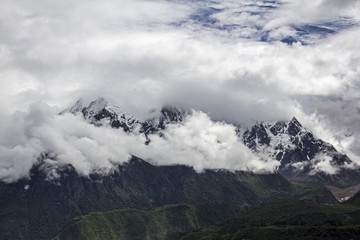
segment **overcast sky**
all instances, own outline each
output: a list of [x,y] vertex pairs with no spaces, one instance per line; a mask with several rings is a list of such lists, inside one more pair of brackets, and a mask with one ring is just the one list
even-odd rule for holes
[[[12,133],[26,128],[26,121],[44,121],[34,109],[34,105],[45,106],[41,113],[54,114],[74,103],[80,97],[91,99],[102,95],[128,112],[144,120],[151,109],[158,109],[164,104],[176,104],[185,108],[199,109],[209,114],[210,118],[248,125],[255,120],[265,121],[287,120],[295,116],[318,136],[331,143],[357,161],[360,155],[360,104],[359,100],[360,80],[360,2],[355,0],[288,0],[270,1],[234,0],[212,1],[171,0],[80,0],[76,1],[68,0],[2,0],[0,11],[0,87],[1,160],[9,159],[16,147],[30,144],[27,133]],[[35,147],[26,146],[28,156],[36,153]]]

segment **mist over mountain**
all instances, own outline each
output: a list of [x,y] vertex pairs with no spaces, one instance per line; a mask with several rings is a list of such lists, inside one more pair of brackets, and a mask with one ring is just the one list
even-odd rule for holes
[[[22,140],[23,145],[4,147],[8,155],[3,157],[3,163],[8,167],[2,173],[1,178],[8,182],[15,181],[22,177],[28,176],[31,166],[37,162],[40,154],[45,152],[50,157],[44,161],[56,165],[71,164],[80,174],[87,175],[91,173],[110,173],[118,164],[126,162],[134,155],[157,165],[185,164],[194,167],[198,172],[207,169],[219,169],[259,171],[272,172],[277,164],[274,160],[260,157],[253,153],[237,138],[235,126],[221,122],[214,122],[204,113],[195,111],[187,116],[177,115],[170,111],[162,110],[162,117],[143,122],[107,103],[103,98],[99,98],[85,107],[79,105],[79,101],[65,113],[52,115],[50,108],[44,105],[34,105],[32,110],[27,114],[18,116],[22,121],[27,123],[24,129],[19,129],[17,138]],[[17,128],[18,122],[10,121],[7,129]],[[25,158],[28,165],[22,164]],[[150,129],[154,134],[148,134]],[[35,121],[31,118],[38,117]],[[13,131],[10,136],[15,136]],[[179,122],[183,117],[184,121]]]
[[[206,219],[207,225],[199,220],[200,225],[194,224],[188,230],[194,229],[198,226],[206,226],[213,224],[216,219],[227,219],[239,215],[242,209],[264,203],[293,199],[297,199],[325,203],[336,203],[335,199],[325,187],[317,183],[305,184],[292,184],[278,173],[257,174],[239,171],[235,172],[208,170],[198,174],[193,168],[182,165],[166,166],[154,166],[136,157],[118,166],[112,174],[91,174],[87,176],[81,176],[71,165],[65,165],[56,169],[45,160],[50,156],[41,156],[44,161],[35,166],[31,170],[29,179],[25,179],[12,183],[0,183],[0,239],[50,239],[66,224],[71,222],[74,217],[99,211],[110,211],[116,209],[127,209],[131,208],[143,211],[150,208],[173,204],[182,204],[186,208],[193,204],[202,205],[207,210],[202,213],[202,219]],[[142,235],[144,227],[137,227],[137,221],[141,225],[142,220],[136,221],[134,213],[131,209],[130,212],[123,216],[131,222],[122,229],[126,232],[131,230]],[[170,220],[170,226],[167,231],[173,231],[171,221],[175,226],[185,224],[174,212],[175,216],[169,212],[169,219],[164,222],[165,227]],[[100,225],[96,224],[92,228],[101,230]],[[200,214],[196,211],[189,216]],[[54,170],[49,176],[49,170]],[[211,214],[214,210],[217,214]],[[96,239],[102,237],[96,235]],[[114,225],[118,225],[115,220]],[[177,206],[169,206],[173,208]]]
[[[217,219],[225,220],[265,203],[274,203],[290,200],[289,204],[279,203],[278,208],[295,205],[317,207],[300,201],[320,202],[323,216],[337,212],[329,221],[314,221],[334,228],[337,235],[358,228],[358,205],[331,208],[323,203],[341,204],[335,201],[346,201],[356,193],[360,185],[360,40],[360,2],[355,0],[238,0],[209,1],[179,0],[129,0],[77,1],[29,0],[25,1],[3,0],[0,17],[0,239],[49,239],[66,224],[61,236],[90,236],[88,231],[79,231],[78,227],[96,230],[92,234],[112,229],[117,223],[104,228],[92,225],[93,217],[72,218],[92,212],[136,208],[119,212],[130,215],[118,218],[117,211],[108,214],[94,213],[95,217],[107,218],[104,223],[119,221],[125,226],[127,221],[143,222],[102,238],[126,235],[130,240],[135,235],[172,238],[212,223]],[[291,216],[283,216],[285,225],[281,231],[291,233],[290,229],[302,229],[301,234],[310,232]],[[259,215],[249,213],[254,226],[265,227],[259,234],[271,231],[259,221]],[[279,222],[266,211],[264,219],[272,220],[270,228],[278,229]],[[224,210],[224,216],[212,217],[214,205]],[[240,217],[233,226],[247,226]],[[308,212],[303,218],[316,219],[316,214]],[[181,217],[182,227],[171,220]],[[151,211],[160,214],[149,219]],[[251,238],[246,232],[241,232],[243,238]],[[349,213],[356,221],[346,220]],[[164,212],[169,213],[169,217],[161,217]],[[150,225],[155,220],[163,224]],[[327,234],[325,230],[316,234]]]
[[[30,169],[41,160],[49,167],[43,169],[56,177],[56,168],[70,164],[80,175],[87,176],[94,173],[107,175],[113,173],[119,164],[126,163],[133,155],[156,165],[173,165],[182,164],[193,167],[196,171],[201,172],[207,169],[226,169],[230,171],[240,170],[261,173],[279,171],[286,177],[304,179],[319,175],[347,175],[342,172],[356,171],[359,167],[357,163],[338,151],[330,144],[316,137],[294,118],[290,121],[278,121],[274,123],[257,122],[253,127],[243,127],[239,124],[235,125],[221,121],[215,121],[203,112],[193,110],[189,112],[180,108],[171,106],[165,106],[157,113],[152,113],[155,117],[145,120],[141,120],[130,114],[125,112],[102,97],[87,103],[80,99],[72,106],[56,114],[46,105],[34,105],[28,114],[18,114],[17,121],[12,120],[5,128],[10,129],[17,128],[17,136],[13,131],[9,132],[9,137],[6,143],[8,147],[3,147],[7,155],[3,156],[3,166],[8,166],[1,171],[1,179],[6,182],[13,182],[25,177],[29,177]],[[354,172],[351,180],[347,185],[355,183],[358,178]],[[16,142],[11,142],[11,137],[24,143],[16,146]],[[23,129],[18,128],[19,121],[27,124]],[[339,185],[329,180],[332,185]],[[43,160],[40,156],[46,156]]]

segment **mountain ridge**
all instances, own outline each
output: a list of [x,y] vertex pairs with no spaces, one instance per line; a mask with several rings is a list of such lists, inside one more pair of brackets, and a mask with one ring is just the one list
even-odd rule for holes
[[127,208],[144,209],[162,206],[168,204],[191,203],[222,203],[231,205],[246,206],[257,205],[266,202],[275,202],[287,199],[305,199],[318,202],[335,203],[335,199],[325,187],[312,185],[293,185],[279,174],[256,174],[248,172],[208,171],[197,173],[191,168],[183,165],[173,166],[154,166],[138,158],[133,158],[130,162],[123,164],[113,174],[105,176],[93,174],[88,177],[81,176],[70,166],[65,166],[60,169],[59,178],[49,179],[39,165],[31,170],[31,179],[23,179],[15,183],[8,184],[0,183],[0,239],[47,239],[53,236],[65,224],[71,221],[74,217],[96,211],[108,211]]
[[[247,128],[243,128],[238,124],[236,124],[236,133],[240,141],[252,151],[278,161],[280,165],[277,170],[287,178],[295,180],[302,180],[319,181],[328,185],[333,185],[337,187],[347,187],[360,183],[359,166],[349,159],[347,155],[340,153],[330,144],[314,136],[312,132],[301,125],[301,123],[294,117],[289,121],[277,121],[274,123],[256,122],[253,126]],[[86,106],[79,99],[75,105],[62,112],[70,112],[74,114],[81,112],[86,120],[93,124],[100,126],[103,121],[108,122],[113,128],[120,128],[127,132],[134,133],[136,128],[139,134],[144,134],[147,139],[146,144],[150,144],[150,140],[147,135],[156,134],[162,136],[162,132],[166,129],[167,125],[176,124],[183,124],[187,117],[191,114],[178,107],[169,105],[164,105],[160,111],[159,117],[141,121],[129,114],[119,110],[120,108],[114,106],[102,97],[100,97]],[[348,180],[353,179],[349,182],[341,181],[342,176]]]
[[[193,167],[182,165],[155,166],[133,155],[128,162],[116,165],[115,169],[108,174],[96,174],[92,173],[87,176],[80,175],[72,165],[66,164],[52,165],[52,161],[56,162],[56,156],[49,153],[43,153],[31,170],[29,178],[10,183],[0,182],[0,239],[48,239],[75,217],[93,212],[102,212],[130,208],[141,210],[172,204],[227,204],[233,206],[249,207],[264,204],[299,199],[314,202],[336,204],[337,200],[323,184],[330,183],[334,186],[343,186],[357,182],[359,176],[354,172],[349,173],[346,169],[342,169],[339,175],[318,174],[314,177],[305,174],[296,179],[289,177],[285,178],[280,168],[272,173],[262,174],[248,171],[210,170],[205,169],[201,172],[196,172]],[[238,136],[238,141],[241,141],[253,151],[276,156],[282,151],[284,156],[278,160],[287,164],[308,161],[322,150],[338,153],[331,146],[313,136],[311,132],[305,129],[295,117],[289,122],[277,122],[273,124],[258,123]],[[154,134],[161,136],[169,126],[186,124],[189,113],[172,106],[165,106],[161,111],[160,118],[141,121],[110,104],[105,99],[101,98],[87,104],[79,101],[72,107],[60,113],[81,114],[84,120],[100,129],[105,125],[122,130],[128,134],[143,134],[147,136]],[[346,163],[348,159],[339,159],[339,164]],[[152,144],[149,137],[144,144]],[[240,129],[233,126],[235,132]],[[267,153],[265,148],[271,148]]]

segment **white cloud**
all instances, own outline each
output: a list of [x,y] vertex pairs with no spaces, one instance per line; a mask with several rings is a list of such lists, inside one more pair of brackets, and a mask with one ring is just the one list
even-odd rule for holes
[[152,158],[152,162],[158,164],[183,164],[193,166],[195,170],[200,171],[207,169],[217,169],[240,170],[262,172],[273,171],[280,164],[277,161],[268,159],[261,159],[247,148],[236,135],[234,126],[221,122],[213,122],[205,113],[199,112],[194,112],[187,117],[184,124],[179,124],[169,125],[164,132],[164,138],[155,135],[150,137],[151,143],[149,146],[150,154],[146,153],[143,158],[149,157]]
[[236,136],[235,127],[224,123],[213,122],[207,115],[201,112],[195,112],[185,119],[184,124],[170,125],[162,132],[164,138],[157,135],[150,136],[151,141],[150,145],[145,145],[146,139],[142,134],[129,134],[119,129],[114,129],[109,126],[97,127],[87,122],[80,116],[76,116],[69,113],[60,115],[46,104],[38,103],[31,106],[28,112],[24,113],[19,112],[8,118],[7,124],[1,126],[0,179],[7,182],[11,182],[23,177],[27,177],[32,166],[39,161],[39,156],[43,153],[48,153],[49,155],[45,162],[44,170],[48,172],[50,178],[56,177],[54,170],[59,166],[71,164],[79,174],[86,176],[92,173],[108,174],[115,170],[117,165],[126,162],[133,156],[140,157],[158,165],[164,165],[183,164],[194,167],[197,172],[206,169],[215,169],[242,170],[258,172],[266,172],[273,171],[279,163],[273,160],[262,160],[243,145]]
[[[37,121],[50,122],[63,121],[54,116],[52,120],[34,117],[44,115],[40,110],[30,117],[24,113],[30,104],[40,100],[56,108],[50,111],[59,112],[80,97],[91,98],[105,95],[126,111],[144,119],[151,108],[158,108],[165,103],[174,103],[189,108],[200,109],[210,114],[212,118],[247,124],[254,120],[287,120],[295,116],[320,137],[344,151],[358,157],[360,152],[357,141],[359,135],[358,106],[360,62],[359,41],[360,31],[357,25],[322,39],[311,34],[307,37],[315,44],[307,45],[296,44],[290,45],[279,42],[283,37],[297,35],[293,27],[305,24],[316,24],[346,19],[345,23],[358,23],[359,1],[281,1],[273,4],[275,8],[265,8],[260,1],[224,1],[218,2],[121,0],[117,1],[20,1],[4,0],[0,12],[0,121],[8,125],[17,122],[17,127],[2,128],[0,137],[1,155],[4,159],[13,154],[19,156],[24,153],[32,160],[34,153],[28,150],[28,144],[37,146],[37,150],[55,146],[63,159],[70,159],[70,154],[77,154],[79,160],[73,163],[88,172],[97,164],[95,158],[88,164],[85,148],[103,148],[107,139],[95,130],[92,135],[81,138],[64,137],[60,124],[39,125]],[[216,9],[210,17],[214,22],[205,24],[191,16],[200,15],[212,7]],[[47,143],[29,142],[28,134],[35,138],[49,138]],[[352,138],[343,137],[340,133],[345,128],[354,131]],[[265,32],[273,42],[259,41]],[[335,96],[341,99],[341,104],[327,100]],[[60,128],[44,137],[43,132]],[[106,170],[112,165],[112,160],[107,162]],[[8,116],[18,110],[23,111],[13,114],[10,121]],[[32,119],[34,126],[23,119]],[[90,139],[105,138],[99,142]],[[102,156],[106,153],[100,152],[93,153]],[[343,107],[344,102],[352,107]],[[80,124],[79,129],[87,127]],[[58,145],[57,138],[63,143]]]
[[302,1],[292,0],[284,0],[282,6],[272,12],[273,16],[269,17],[269,21],[266,23],[265,28],[267,30],[271,30],[286,25],[308,24],[309,23],[337,20],[337,18],[342,17],[349,17],[355,20],[359,20],[358,14],[356,14],[356,10],[360,8],[359,2],[355,0],[347,0],[343,1],[333,0],[306,0]]
[[312,170],[310,171],[310,175],[313,175],[317,173],[322,172],[330,175],[338,173],[340,169],[339,167],[335,166],[331,163],[332,159],[332,157],[325,154],[317,154],[312,161]]

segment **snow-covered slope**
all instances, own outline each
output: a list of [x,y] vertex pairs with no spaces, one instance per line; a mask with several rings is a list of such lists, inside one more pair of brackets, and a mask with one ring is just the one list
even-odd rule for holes
[[173,106],[165,106],[161,109],[160,113],[160,117],[157,119],[149,119],[145,121],[141,121],[132,115],[127,113],[123,111],[119,107],[112,104],[104,98],[100,97],[95,100],[90,102],[89,104],[85,103],[81,98],[71,107],[65,110],[60,113],[61,114],[68,112],[75,114],[81,113],[88,122],[97,126],[103,125],[103,123],[107,123],[111,126],[115,128],[122,128],[126,132],[132,132],[138,128],[140,133],[149,134],[155,133],[161,130],[165,129],[166,125],[176,123],[182,122],[186,115],[185,111]]
[[251,128],[245,131],[242,137],[244,144],[254,151],[265,154],[281,162],[279,169],[283,175],[290,177],[294,177],[308,174],[312,175],[318,172],[331,172],[336,173],[339,169],[348,167],[351,161],[347,156],[338,152],[331,144],[327,143],[322,140],[317,138],[307,129],[303,127],[295,117],[291,121],[287,122],[283,121],[279,121],[274,124],[258,123]]
[[84,118],[91,123],[100,126],[105,122],[109,123],[112,127],[117,128],[123,128],[127,132],[131,132],[137,127],[141,127],[142,122],[133,116],[123,111],[117,106],[113,105],[103,98],[100,97],[95,100],[87,104],[81,99],[76,102],[75,105],[62,112],[69,112],[75,114],[82,113]]
[[[294,117],[291,121],[280,121],[273,123],[258,122],[250,128],[246,129],[238,127],[237,132],[240,141],[253,151],[261,155],[275,159],[280,162],[279,170],[285,177],[302,179],[310,176],[315,176],[320,173],[325,175],[330,174],[339,174],[342,170],[347,171],[348,167],[353,163],[347,156],[338,152],[332,145],[317,138]],[[64,111],[82,115],[88,122],[97,126],[108,124],[115,128],[121,128],[125,131],[148,136],[152,134],[161,134],[168,124],[177,124],[183,122],[188,114],[180,108],[172,106],[164,106],[161,110],[158,118],[141,121],[130,114],[126,113],[116,106],[111,104],[103,98],[99,98],[87,104],[80,100],[73,106]],[[357,174],[355,172],[351,174],[350,179]],[[148,138],[147,145],[151,140]]]

